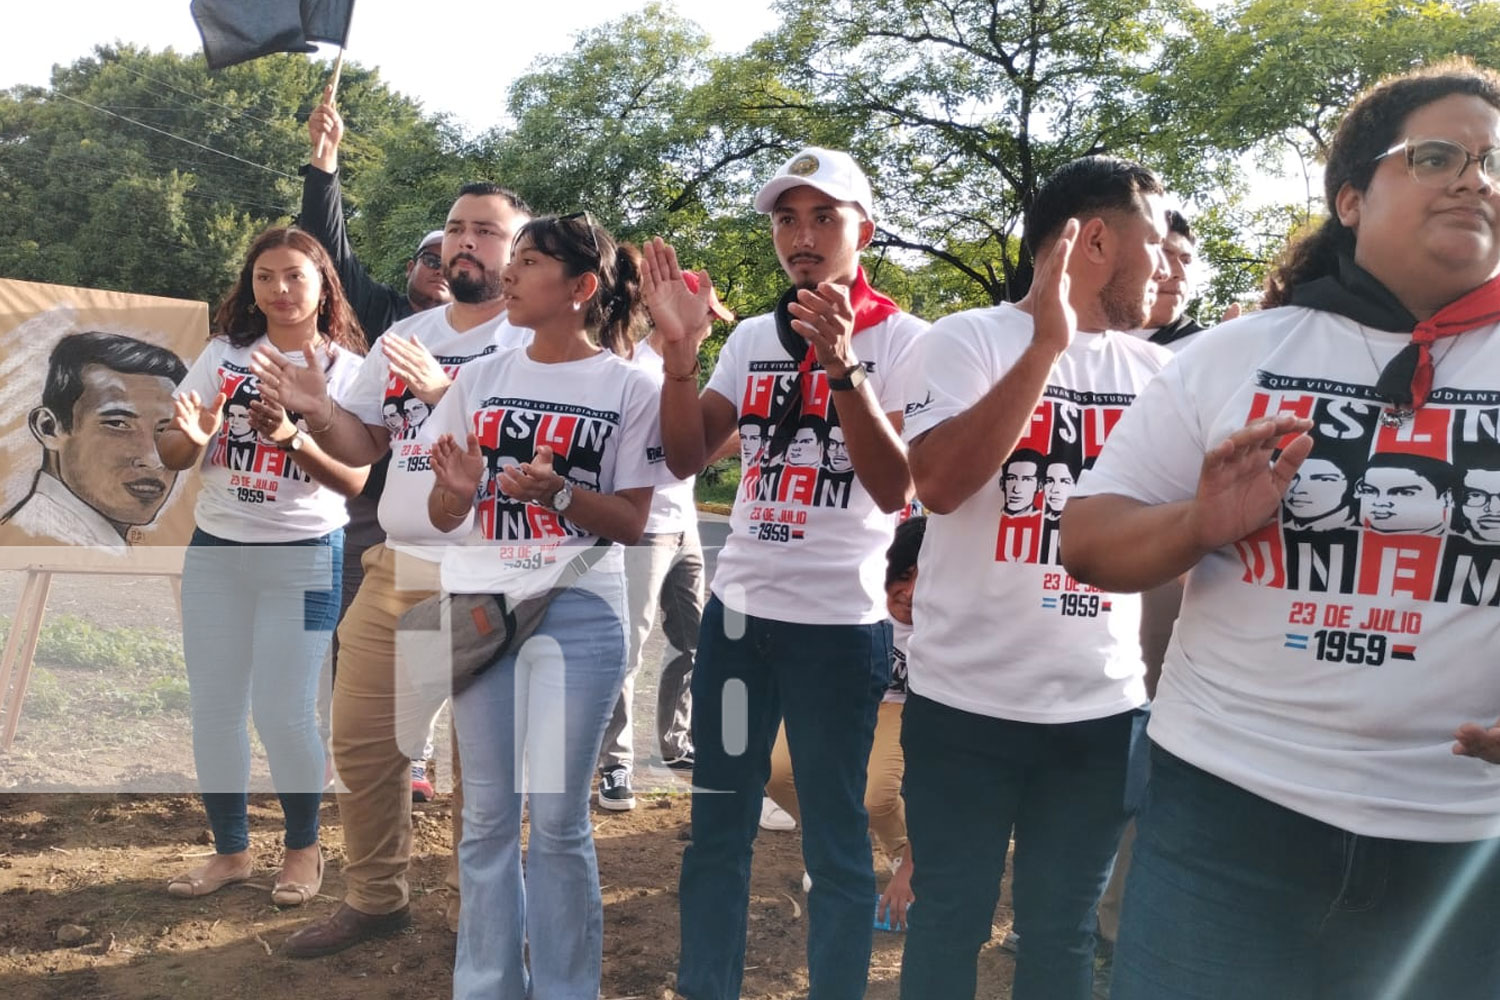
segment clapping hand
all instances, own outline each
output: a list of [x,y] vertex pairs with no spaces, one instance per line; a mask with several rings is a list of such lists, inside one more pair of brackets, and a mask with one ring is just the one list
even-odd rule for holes
[[553,469],[553,449],[544,445],[537,448],[532,461],[509,466],[502,471],[499,477],[499,486],[504,494],[518,501],[536,503],[544,503],[552,498],[562,487],[564,480]]
[[1069,300],[1070,278],[1067,268],[1080,230],[1078,219],[1070,218],[1045,259],[1040,262],[1033,279],[1033,309],[1034,329],[1032,343],[1059,356],[1067,350],[1078,327],[1077,315]]
[[174,409],[171,427],[184,434],[193,445],[203,448],[218,431],[222,422],[222,413],[227,400],[226,394],[221,390],[206,407],[195,390],[174,398]]
[[688,340],[695,350],[709,333],[712,319],[712,283],[706,271],[697,272],[698,286],[696,291],[690,291],[682,278],[682,272],[673,247],[658,237],[642,246],[642,298],[650,312],[653,325],[668,345]]
[[1488,729],[1473,723],[1465,723],[1455,733],[1455,743],[1452,748],[1453,754],[1478,758],[1493,764],[1500,764],[1500,721]]
[[[1313,422],[1287,413],[1254,420],[1208,451],[1203,461],[1198,490],[1189,513],[1190,536],[1203,551],[1211,551],[1245,537],[1264,526],[1275,516],[1286,490],[1312,447],[1312,439],[1306,434]],[[1273,452],[1288,435],[1298,435],[1284,445],[1279,455],[1272,459]]]
[[819,364],[832,375],[844,377],[859,364],[852,345],[854,314],[847,287],[829,282],[820,282],[816,289],[799,289],[796,300],[789,304],[792,330],[807,339],[814,349]]
[[411,390],[412,394],[430,406],[436,405],[452,382],[432,354],[414,335],[409,338],[403,338],[398,335],[391,334],[381,338],[382,350],[390,365],[391,373],[402,379]]
[[264,399],[283,409],[308,415],[311,420],[332,410],[326,382],[321,366],[317,363],[315,350],[304,348],[302,352],[305,364],[299,365],[278,351],[262,346],[251,355],[251,370],[258,377],[260,393]]
[[443,434],[432,447],[431,464],[436,480],[436,485],[457,497],[472,503],[482,479],[485,466],[484,459],[477,437],[472,434],[467,435],[465,444],[461,447],[452,434]]

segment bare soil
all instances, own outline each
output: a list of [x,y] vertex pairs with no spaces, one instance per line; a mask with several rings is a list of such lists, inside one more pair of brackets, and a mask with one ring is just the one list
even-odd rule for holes
[[[69,669],[42,661],[53,710],[25,711],[15,747],[0,756],[0,997],[16,1000],[298,997],[322,1000],[374,1000],[449,997],[454,941],[444,922],[444,872],[451,850],[449,796],[415,807],[416,838],[411,875],[414,927],[402,935],[321,960],[294,962],[275,953],[281,941],[307,918],[330,913],[342,896],[343,835],[333,797],[323,806],[323,841],[329,862],[322,896],[303,908],[282,910],[269,903],[269,887],[279,865],[280,811],[273,795],[254,795],[250,814],[257,879],[194,901],[167,897],[164,883],[212,849],[204,815],[192,789],[189,725],[171,677]],[[630,813],[595,812],[595,832],[605,907],[604,997],[625,1000],[671,998],[678,939],[676,879],[689,824],[687,785],[659,770],[655,791]],[[806,995],[806,911],[798,833],[761,833],[753,867],[744,996],[774,1000]],[[73,613],[108,628],[180,627],[165,581],[58,577],[47,614]],[[1011,925],[1007,898],[996,912],[993,940],[980,956],[980,1000],[1008,999],[1013,960],[997,944]],[[877,932],[868,997],[896,998],[903,935]],[[649,727],[656,686],[648,673],[637,685],[638,725]],[[0,573],[0,615],[12,613],[20,587],[19,573]],[[156,701],[140,696],[141,685],[165,693]]]

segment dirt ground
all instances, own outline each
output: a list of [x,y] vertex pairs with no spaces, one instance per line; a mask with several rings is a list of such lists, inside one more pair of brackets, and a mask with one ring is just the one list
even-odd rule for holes
[[[268,899],[279,858],[280,811],[272,795],[252,799],[252,842],[258,878],[195,901],[167,897],[164,882],[213,848],[193,787],[189,731],[177,677],[71,670],[40,661],[53,711],[26,709],[15,747],[0,756],[0,996],[12,1000],[150,1000],[160,998],[316,997],[323,1000],[448,997],[455,937],[445,928],[443,876],[451,849],[449,796],[415,807],[416,841],[411,873],[413,929],[399,936],[321,960],[296,962],[281,958],[275,948],[306,918],[330,913],[342,895],[343,835],[333,798],[323,806],[323,841],[329,862],[322,897],[301,909],[279,910]],[[604,999],[653,1000],[671,997],[678,938],[676,882],[690,817],[687,784],[660,769],[632,813],[594,812],[605,912]],[[761,833],[753,870],[744,996],[776,1000],[806,995],[806,910],[798,833]],[[59,577],[49,602],[49,616],[79,615],[105,629],[179,628],[166,583]],[[980,1000],[1008,999],[1012,957],[997,945],[1011,923],[1007,899],[996,912],[993,940],[980,956]],[[902,935],[877,931],[868,997],[889,1000],[897,995]],[[638,722],[648,727],[656,693],[650,666],[661,661],[648,647],[647,673],[637,685]],[[0,615],[12,614],[20,587],[19,573],[0,573]],[[140,698],[143,683],[162,697]]]

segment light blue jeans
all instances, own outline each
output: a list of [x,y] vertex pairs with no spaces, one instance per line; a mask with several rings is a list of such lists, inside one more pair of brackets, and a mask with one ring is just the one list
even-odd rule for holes
[[[493,1000],[598,1000],[602,966],[602,902],[589,808],[591,784],[605,727],[627,670],[623,607],[577,587],[555,598],[537,631],[520,650],[501,659],[452,701],[463,766],[463,839],[459,849],[462,906],[452,996]],[[520,842],[523,794],[529,796],[530,838],[524,870]],[[523,958],[523,947],[529,945],[530,975]]]

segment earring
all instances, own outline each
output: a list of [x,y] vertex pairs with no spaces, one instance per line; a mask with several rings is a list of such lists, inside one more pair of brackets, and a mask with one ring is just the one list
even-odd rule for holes
[[575,312],[579,311],[581,307],[581,303],[575,300],[572,304],[572,308]]

